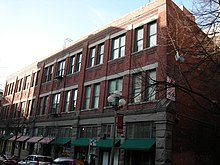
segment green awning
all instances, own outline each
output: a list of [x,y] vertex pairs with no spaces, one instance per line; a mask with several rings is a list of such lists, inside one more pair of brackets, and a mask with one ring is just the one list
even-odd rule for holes
[[11,138],[12,137],[14,136],[12,135],[11,135],[7,134],[9,135],[4,135],[0,140],[1,141],[5,141]]
[[77,146],[88,147],[89,146],[90,138],[80,138],[76,140],[71,143],[71,145]]
[[[112,148],[112,143],[113,143],[112,139],[103,139],[99,140],[96,144],[96,147],[101,148]],[[115,144],[117,144],[121,141],[119,139],[115,139]]]
[[64,145],[70,142],[71,140],[71,138],[67,137],[58,137],[60,138],[56,138],[52,143],[51,141],[51,144],[58,145]]
[[155,143],[155,139],[127,139],[129,140],[125,140],[125,141],[120,147],[121,149],[130,150],[144,150],[148,151],[153,147]]

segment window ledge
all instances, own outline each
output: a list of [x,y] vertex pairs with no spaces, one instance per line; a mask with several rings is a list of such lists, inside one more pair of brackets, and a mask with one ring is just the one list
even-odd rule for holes
[[98,68],[102,66],[102,64],[97,64],[99,65],[95,65],[91,67],[86,68],[87,71],[93,70]]
[[72,76],[80,73],[80,71],[78,71],[76,72],[67,74],[67,75],[65,76],[70,77]]
[[129,105],[142,105],[143,104],[154,103],[159,102],[155,99],[153,100],[140,102],[130,103],[127,104]]
[[131,55],[138,55],[144,52],[145,51],[150,51],[157,48],[157,45],[154,46],[145,48],[139,51],[132,52]]
[[88,111],[95,111],[99,109],[97,108],[92,108],[88,109],[84,109],[80,110],[83,112]]
[[124,60],[124,59],[126,55],[125,56],[114,59],[109,60],[108,63],[112,63],[117,62],[120,60]]

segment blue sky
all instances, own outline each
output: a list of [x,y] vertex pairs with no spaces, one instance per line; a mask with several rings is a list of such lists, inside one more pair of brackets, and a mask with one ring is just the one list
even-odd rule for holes
[[[0,0],[0,89],[2,89],[5,84],[5,78],[10,74],[44,57],[54,53],[56,51],[62,49],[65,38],[71,38],[72,40],[76,40],[92,32],[118,18],[123,16],[132,11],[137,9],[146,4],[148,0],[70,0]],[[178,5],[184,5],[186,8],[191,9],[191,0],[173,0]]]

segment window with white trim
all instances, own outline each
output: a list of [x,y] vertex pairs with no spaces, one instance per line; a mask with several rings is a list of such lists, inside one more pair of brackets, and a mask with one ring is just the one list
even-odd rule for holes
[[44,99],[42,96],[39,100],[39,109],[37,114],[40,115],[42,115],[43,114],[44,102],[43,103]]
[[112,60],[115,59],[125,56],[125,42],[126,38],[125,35],[126,34],[122,35],[113,39],[112,40],[112,51],[111,58]]
[[100,84],[94,84],[93,100],[92,107],[93,108],[98,108],[99,102],[100,88]]
[[53,95],[52,96],[52,101],[51,112],[49,113],[54,114],[58,113],[58,111],[60,100],[60,93],[58,93]]
[[56,73],[56,77],[63,77],[64,76],[65,66],[65,60],[58,62],[57,70]]
[[133,87],[132,92],[132,102],[137,103],[137,102],[141,102],[141,98],[142,92],[141,93],[142,81],[142,74],[140,73],[138,73],[136,74],[133,75],[132,89]]
[[81,52],[77,54],[76,61],[76,66],[75,71],[78,72],[79,72],[81,68],[82,58],[82,53]]
[[90,105],[90,101],[91,91],[91,86],[86,86],[85,89],[84,102],[84,109],[89,109]]
[[146,71],[146,99],[147,101],[151,101],[156,99],[156,69],[154,69]]
[[152,47],[157,45],[157,22],[155,21],[148,23],[147,30],[148,28],[147,39],[147,44],[148,42],[147,47]]
[[28,89],[30,86],[30,75],[26,76],[25,80],[25,84],[24,89]]
[[73,89],[72,91],[71,102],[70,111],[75,111],[76,110],[77,96],[78,89]]
[[69,111],[70,99],[71,94],[70,96],[71,92],[71,91],[66,91],[65,94],[65,99],[64,108],[64,112],[68,112]]
[[122,77],[119,78],[111,80],[109,80],[108,89],[108,96],[112,94],[114,91],[118,91],[122,92]]
[[144,32],[143,26],[141,27],[139,27],[135,29],[135,42],[134,46],[135,46],[134,50],[137,51],[143,50],[143,46]]
[[98,46],[98,52],[97,56],[96,65],[102,64],[103,63],[104,53],[104,43],[100,44]]
[[96,51],[96,47],[91,47],[93,48],[90,48],[89,58],[88,67],[93,67],[95,63],[95,57]]

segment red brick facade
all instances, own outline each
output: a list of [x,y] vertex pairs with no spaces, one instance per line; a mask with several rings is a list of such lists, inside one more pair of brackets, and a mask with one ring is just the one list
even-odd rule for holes
[[[194,18],[186,9],[182,10],[170,0],[156,0],[97,31],[75,42],[70,46],[8,77],[4,94],[3,103],[4,107],[1,128],[2,133],[14,132],[13,127],[24,130],[17,133],[30,136],[51,136],[55,138],[67,137],[72,140],[64,145],[50,143],[50,151],[41,146],[41,154],[48,154],[54,157],[60,156],[64,153],[79,158],[85,157],[90,161],[91,154],[96,154],[96,164],[101,164],[109,161],[111,148],[100,146],[99,141],[104,140],[102,136],[104,127],[109,127],[109,138],[111,139],[112,126],[114,117],[113,108],[108,104],[107,99],[112,83],[115,89],[122,87],[121,92],[127,103],[118,112],[124,115],[124,134],[116,136],[121,140],[116,146],[115,161],[119,164],[125,164],[144,163],[152,165],[167,164],[179,165],[184,164],[217,164],[217,153],[219,153],[218,126],[217,121],[218,117],[209,111],[205,111],[195,103],[191,96],[199,97],[195,93],[189,94],[177,86],[186,86],[182,73],[189,72],[192,65],[186,65],[191,61],[200,61],[191,54],[184,56],[186,63],[179,63],[175,60],[176,50],[183,52],[188,48],[195,49],[196,41],[192,35],[192,30],[199,29],[190,21]],[[167,75],[176,81],[176,96],[174,102],[166,99]],[[199,72],[197,67],[195,73],[191,72],[185,75],[195,91],[208,92],[201,87],[204,83],[193,79]],[[134,76],[142,72],[141,86],[140,101],[134,103]],[[137,145],[135,149],[129,146],[129,140],[134,140],[146,139],[146,144],[150,143],[149,138],[155,142],[148,148],[143,149]],[[143,49],[135,52],[136,28],[143,28]],[[147,78],[155,74],[156,80],[156,91],[153,96],[149,98],[149,83],[153,83]],[[77,143],[81,138],[97,139],[97,147]],[[149,46],[154,40],[150,40],[151,26],[152,22],[156,24],[156,45]],[[103,63],[97,65],[100,44],[104,44]],[[95,66],[89,67],[91,48],[96,48],[94,62]],[[62,61],[65,61],[64,74],[58,77],[59,66]],[[99,86],[98,107],[95,107],[96,84]],[[199,98],[203,107],[211,106],[210,102]],[[119,58],[112,59],[114,49],[118,49],[118,56],[123,55]],[[76,107],[73,106],[74,90],[77,90]],[[49,79],[50,66],[53,66],[51,80],[44,82],[44,79]],[[80,71],[76,71],[78,66],[81,53]],[[30,74],[30,81],[28,86],[26,80]],[[23,115],[18,117],[23,105]],[[22,150],[19,156],[24,156],[26,152]],[[22,78],[21,90],[19,90],[19,82]],[[20,125],[13,122],[17,119],[20,120]],[[36,100],[34,105],[31,109],[32,100]],[[123,49],[123,39],[125,35],[125,44]],[[217,93],[212,99],[219,98]],[[67,131],[68,135],[60,132]],[[75,59],[74,66],[71,60]],[[123,79],[120,85],[119,78]],[[66,99],[70,90],[69,99]],[[16,116],[12,115],[16,110]],[[75,71],[70,74],[70,70]],[[120,47],[116,46],[118,42]]]

